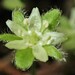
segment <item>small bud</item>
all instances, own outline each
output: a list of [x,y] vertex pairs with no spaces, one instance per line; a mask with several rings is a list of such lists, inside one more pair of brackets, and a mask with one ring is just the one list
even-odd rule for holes
[[43,25],[46,29],[49,25],[49,24],[47,20],[43,20]]
[[25,25],[28,25],[29,21],[28,23],[28,18],[25,18],[23,22]]
[[49,24],[47,20],[43,20],[42,29],[41,27],[41,32],[43,32],[47,27],[48,29]]
[[29,34],[33,33],[29,30],[28,33]]

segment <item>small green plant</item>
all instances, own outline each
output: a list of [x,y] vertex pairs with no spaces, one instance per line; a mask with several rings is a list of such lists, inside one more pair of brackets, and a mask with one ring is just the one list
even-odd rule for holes
[[33,9],[29,17],[26,17],[26,14],[24,18],[24,16],[23,12],[20,10],[14,10],[12,13],[12,20],[7,20],[7,22],[6,23],[9,28],[14,34],[4,33],[6,34],[1,34],[0,36],[0,40],[7,42],[5,45],[6,47],[10,49],[14,49],[15,51],[15,55],[14,62],[17,67],[23,70],[29,69],[32,65],[34,61],[40,61],[44,62],[48,61],[48,56],[52,57],[53,58],[54,58],[59,61],[64,59],[62,58],[64,58],[62,52],[59,52],[61,51],[54,46],[61,43],[65,40],[64,34],[60,33],[55,31],[55,29],[59,23],[61,15],[61,12],[57,9],[53,9],[49,11],[41,16],[39,12],[38,8],[33,8]]

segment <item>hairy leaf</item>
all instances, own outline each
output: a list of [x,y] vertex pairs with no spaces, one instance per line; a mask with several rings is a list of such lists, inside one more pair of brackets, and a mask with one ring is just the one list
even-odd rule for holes
[[45,50],[42,46],[38,45],[37,45],[33,47],[33,54],[35,58],[41,61],[46,62],[48,60],[48,56]]
[[54,58],[58,60],[61,60],[63,58],[62,53],[61,54],[59,50],[58,52],[58,49],[53,46],[49,45],[48,45],[44,46],[44,47],[49,56]]
[[32,49],[30,48],[26,48],[28,49],[21,50],[17,50],[15,56],[15,63],[17,67],[23,70],[29,69],[33,63],[34,59],[34,57],[32,53]]
[[49,11],[42,16],[43,21],[44,20],[47,20],[50,25],[49,26],[50,29],[54,29],[57,25],[59,21],[61,14],[59,10],[57,9],[53,9]]
[[23,25],[24,15],[21,10],[14,10],[12,13],[12,20],[17,23],[21,24],[22,23]]
[[0,40],[3,41],[7,42],[17,40],[21,40],[23,39],[13,34],[9,34],[5,33],[6,34],[0,34]]
[[26,43],[26,41],[24,40],[17,40],[9,42],[5,45],[5,46],[10,49],[23,49],[27,48],[30,44]]
[[8,21],[6,23],[10,30],[17,35],[17,36],[22,37],[26,35],[26,30],[21,26],[17,24],[10,20],[6,20]]
[[41,18],[38,8],[33,8],[33,9],[29,18],[30,28],[30,29],[34,29],[39,31],[41,28]]
[[61,43],[67,39],[64,35],[63,33],[53,32],[48,32],[44,34],[42,38],[43,45],[44,44],[51,44],[56,45]]

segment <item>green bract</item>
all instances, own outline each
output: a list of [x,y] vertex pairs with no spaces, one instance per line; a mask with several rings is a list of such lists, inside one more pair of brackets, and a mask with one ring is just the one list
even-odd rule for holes
[[58,49],[53,46],[47,45],[43,47],[46,49],[44,50],[46,50],[48,55],[55,58],[56,59],[60,60],[61,58],[62,60],[62,56],[61,52],[57,50]]
[[[19,68],[23,70],[25,70],[29,68],[30,68],[33,63],[34,60],[36,60],[44,62],[48,61],[48,56],[52,57],[58,60],[62,60],[63,58],[61,51],[60,53],[59,51],[56,47],[55,49],[55,45],[62,43],[65,39],[63,34],[61,33],[55,32],[53,31],[52,33],[52,29],[55,28],[56,25],[58,24],[60,15],[61,14],[59,10],[58,9],[54,9],[41,16],[39,12],[38,8],[33,8],[32,12],[29,17],[30,18],[25,18],[23,14],[20,10],[14,10],[12,14],[12,22],[11,20],[7,20],[7,22],[6,23],[9,28],[14,34],[1,34],[0,36],[0,40],[5,41],[7,42],[5,46],[10,49],[12,49],[16,50],[15,55],[15,65]],[[50,26],[50,30],[49,28]]]
[[15,9],[12,14],[12,20],[15,22],[21,24],[19,23],[23,24],[24,16],[24,15],[21,10],[17,10]]
[[26,70],[26,69],[30,68],[33,63],[34,59],[33,52],[32,54],[32,49],[30,48],[26,48],[28,49],[17,50],[17,51],[15,55],[15,62],[16,66],[22,69],[22,70]]
[[53,9],[49,11],[41,17],[43,18],[43,19],[48,21],[49,25],[49,29],[53,29],[58,25],[60,17],[61,17],[61,14],[59,10],[57,9]]

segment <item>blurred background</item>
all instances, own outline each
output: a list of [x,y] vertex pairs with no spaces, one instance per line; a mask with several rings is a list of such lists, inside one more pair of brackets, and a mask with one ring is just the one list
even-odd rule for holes
[[[68,38],[64,43],[62,43],[61,47],[63,51],[65,54],[66,62],[58,62],[54,60],[51,57],[50,59],[47,63],[37,62],[33,63],[36,64],[35,69],[36,75],[75,75],[75,0],[0,0],[0,34],[3,33],[11,33],[7,26],[6,25],[6,21],[9,19],[11,19],[12,10],[14,10],[16,8],[21,8],[25,11],[27,16],[30,14],[33,7],[38,7],[40,11],[41,15],[42,14],[53,8],[57,8],[62,11],[62,16],[60,21],[60,25],[58,26],[56,30],[65,34]],[[30,69],[26,71],[22,71],[18,69],[14,66],[14,63],[11,63],[14,56],[14,52],[12,51],[11,51],[4,46],[4,42],[0,42],[0,75],[31,75],[31,73]]]

